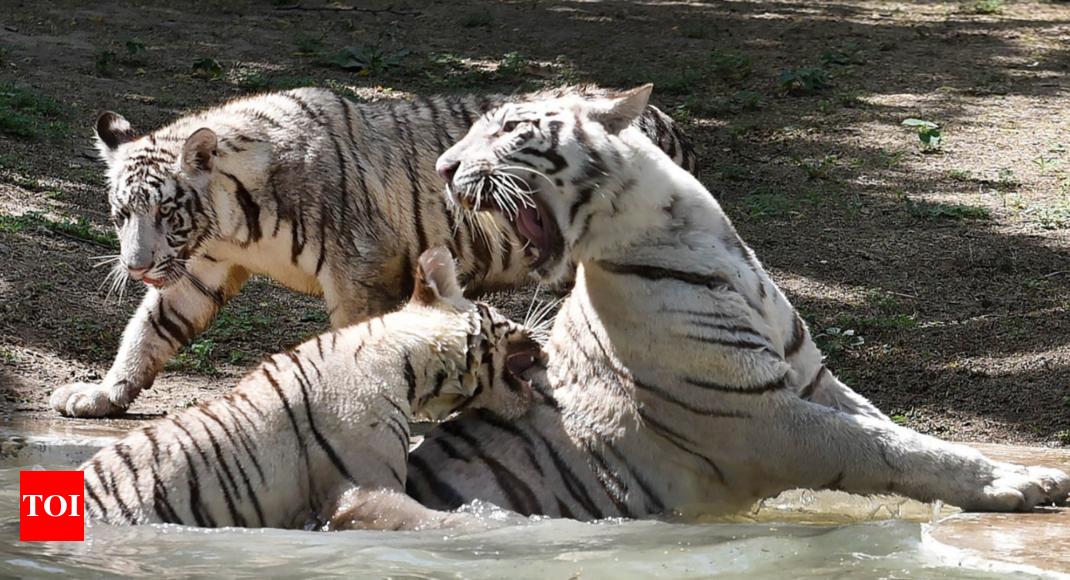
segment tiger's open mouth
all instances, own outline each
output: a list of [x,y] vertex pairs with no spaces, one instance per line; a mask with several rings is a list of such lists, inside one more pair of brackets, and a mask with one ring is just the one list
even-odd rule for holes
[[512,230],[524,245],[523,253],[529,267],[539,273],[548,272],[564,255],[564,240],[559,231],[550,211],[540,199],[537,190],[523,199],[512,198],[502,193],[474,196],[463,190],[454,194],[462,207],[470,211],[485,211],[493,213]]

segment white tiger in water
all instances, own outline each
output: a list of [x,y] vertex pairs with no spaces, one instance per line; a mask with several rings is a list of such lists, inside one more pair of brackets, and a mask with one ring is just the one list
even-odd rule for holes
[[994,462],[975,450],[899,427],[830,373],[804,322],[745,245],[713,197],[629,124],[642,112],[652,88],[647,85],[612,98],[566,97],[508,104],[483,116],[465,138],[442,155],[437,165],[457,203],[470,209],[494,212],[504,225],[540,252],[532,268],[545,281],[566,274],[570,259],[579,264],[576,286],[558,314],[547,351],[551,394],[518,421],[506,421],[487,411],[470,413],[431,432],[411,456],[408,492],[430,508],[449,509],[478,498],[521,512],[586,519],[641,516],[690,504],[704,504],[709,511],[733,511],[790,488],[836,489],[857,493],[894,492],[925,501],[938,499],[968,510],[1015,511],[1067,498],[1070,478],[1059,470]]
[[225,397],[151,423],[101,451],[80,467],[85,473],[86,515],[111,524],[175,523],[205,527],[241,526],[338,530],[350,528],[405,529],[465,525],[467,516],[427,510],[404,494],[411,414],[440,418],[459,409],[489,406],[507,418],[525,411],[535,392],[545,388],[545,368],[540,347],[527,330],[487,306],[465,300],[457,283],[451,257],[443,247],[422,254],[413,296],[403,310],[322,335],[289,351],[270,357]]
[[[466,133],[474,118],[511,97],[473,95],[358,104],[324,89],[301,89],[235,100],[219,108],[188,116],[141,138],[123,117],[107,112],[97,120],[98,147],[108,166],[109,201],[122,246],[114,274],[117,284],[128,275],[149,285],[146,296],[124,332],[117,357],[101,384],[75,383],[56,388],[49,405],[64,416],[93,417],[121,414],[178,350],[203,331],[228,300],[239,292],[251,274],[265,274],[296,291],[323,295],[334,329],[392,310],[412,291],[414,260],[428,247],[445,244],[459,261],[461,277],[470,296],[528,281],[529,250],[486,218],[456,219],[443,200],[434,170],[434,158]],[[666,115],[651,106],[636,124],[684,167],[694,169],[694,153],[688,140]],[[595,87],[572,87],[551,92],[598,92]]]

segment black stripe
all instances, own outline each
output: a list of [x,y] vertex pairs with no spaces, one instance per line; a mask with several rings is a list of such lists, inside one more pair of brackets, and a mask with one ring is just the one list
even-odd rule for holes
[[795,311],[793,324],[792,335],[788,343],[785,348],[784,357],[789,358],[795,355],[802,347],[805,343],[806,334],[806,328],[804,322],[799,314]]
[[[100,520],[108,521],[107,514],[107,510],[104,504],[98,495],[94,490],[90,480],[85,478],[84,483],[84,488],[88,496],[93,502],[99,513]],[[88,512],[89,510],[87,505],[84,511]]]
[[707,417],[718,418],[737,418],[746,419],[753,418],[751,414],[738,411],[732,411],[699,407],[692,404],[684,400],[673,393],[663,389],[655,385],[632,378],[631,381],[638,389],[651,394],[662,400],[673,404],[691,413]]
[[786,374],[765,384],[752,387],[746,386],[742,387],[723,385],[689,377],[684,378],[683,381],[688,384],[697,387],[722,393],[755,395],[782,390],[789,387],[789,383]]
[[[187,415],[192,420],[196,420],[207,435],[214,454],[217,460],[215,467],[216,477],[222,484],[221,486],[232,524],[239,527],[248,527],[244,515],[237,510],[237,502],[241,502],[241,493],[227,461],[224,453],[215,435],[208,425],[198,417]],[[221,466],[225,479],[218,474]]]
[[829,372],[826,366],[823,364],[814,377],[799,393],[799,397],[805,400],[810,400],[816,388],[825,374]]
[[[248,496],[258,517],[261,526],[266,525],[261,506],[256,493],[253,488],[249,477],[245,469],[240,460],[235,452],[233,459],[240,475]],[[236,438],[230,428],[215,414],[205,407],[201,409],[202,413],[210,419],[216,422],[221,428],[233,447],[236,449],[239,443],[243,446],[247,455],[255,462],[250,449],[244,438],[240,437]]]
[[299,375],[295,376],[303,398],[307,424],[316,442],[337,470],[352,484],[358,485],[357,481],[334,449],[316,426],[313,416],[307,387],[311,384],[300,360],[292,351],[286,353],[297,367]]
[[244,214],[247,229],[249,233],[249,242],[256,243],[262,238],[262,232],[260,222],[260,216],[261,208],[253,199],[250,193],[244,184],[235,176],[226,172],[220,171],[221,174],[228,178],[234,183],[237,200]]
[[165,302],[162,297],[159,303],[159,323],[170,336],[173,336],[178,344],[183,345],[188,342],[189,337],[179,325],[175,323],[165,311]]
[[[606,516],[598,507],[577,475],[562,457],[558,451],[545,436],[539,433],[542,442],[570,496],[594,519],[601,519]],[[623,516],[632,517],[625,509]],[[539,471],[541,476],[542,470],[540,466]]]
[[693,285],[704,286],[711,289],[722,288],[731,288],[729,281],[721,275],[712,273],[706,274],[695,272],[676,270],[656,266],[633,264],[621,264],[605,261],[597,261],[596,265],[605,271],[616,274],[635,276],[649,280],[658,281],[667,279],[674,280]]
[[645,478],[641,476],[636,468],[632,466],[623,453],[612,444],[595,432],[594,432],[601,445],[612,452],[616,457],[617,461],[622,464],[627,472],[631,477],[639,486],[643,492],[645,497],[645,504],[649,513],[660,513],[665,510],[665,506],[664,502],[655,492],[653,487]]
[[[149,311],[146,315],[152,329],[160,338],[175,346],[182,346],[183,343],[172,337],[160,324],[153,315],[153,311]],[[155,313],[160,315],[161,320],[164,318],[158,307]],[[162,304],[162,296],[159,304]]]
[[527,483],[497,460],[489,455],[482,447],[479,440],[464,431],[463,423],[451,421],[443,424],[442,429],[446,432],[465,442],[473,451],[478,458],[487,466],[499,489],[505,496],[509,504],[507,508],[526,516],[545,513],[534,492]]
[[[423,495],[417,486],[417,482],[422,482],[443,508],[450,510],[455,509],[467,502],[451,485],[439,478],[422,457],[413,454],[409,458],[408,465],[412,469],[405,484],[406,493],[426,505],[430,503],[429,498]],[[413,472],[418,472],[418,477],[414,477]]]
[[113,477],[109,478],[110,472],[106,472],[103,468],[99,455],[92,463],[95,475],[100,483],[104,492],[114,499],[120,510],[125,522],[132,523],[137,523],[130,508],[123,499]]
[[[172,423],[187,436],[195,449],[200,456],[206,468],[211,469],[211,465],[207,453],[200,444],[180,421],[176,419]],[[229,489],[222,480],[218,469],[212,469],[222,491],[226,502],[229,508],[233,509],[233,498],[231,498]],[[217,527],[217,523],[211,514],[199,500],[199,489],[196,493],[198,499],[195,505],[197,510],[203,512],[204,516],[208,523],[208,527]],[[191,456],[186,452],[191,470],[195,467]],[[190,509],[194,509],[193,505]]]
[[[489,409],[481,408],[474,412],[476,419],[490,426],[523,440],[524,444],[523,449],[527,455],[530,463],[536,470],[540,476],[544,475],[543,467],[536,457],[535,452],[536,443],[532,436],[519,427],[513,422],[505,420]],[[543,437],[544,445],[550,446],[547,440]]]
[[159,475],[158,468],[160,461],[160,446],[153,432],[155,428],[151,426],[141,431],[149,442],[152,449],[153,463],[151,467],[151,472],[154,480],[153,489],[153,509],[162,522],[184,525],[183,521],[177,513],[169,499],[170,489],[163,482]]
[[409,402],[410,406],[415,402],[417,384],[415,372],[408,354],[405,355],[404,372],[404,379],[407,386],[407,399]]
[[714,473],[721,484],[726,485],[726,480],[722,471],[712,460],[701,453],[691,448],[694,444],[681,434],[673,429],[655,419],[645,412],[640,407],[639,414],[646,427],[679,449],[692,456],[702,461],[709,466]]

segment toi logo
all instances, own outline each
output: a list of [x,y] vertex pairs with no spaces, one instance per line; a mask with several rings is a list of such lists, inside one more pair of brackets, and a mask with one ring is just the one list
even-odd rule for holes
[[84,541],[84,471],[21,471],[20,476],[20,541]]

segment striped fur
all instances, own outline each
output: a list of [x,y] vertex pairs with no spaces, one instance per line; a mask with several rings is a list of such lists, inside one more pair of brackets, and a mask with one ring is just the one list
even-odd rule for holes
[[110,524],[172,523],[210,527],[232,526],[325,529],[366,528],[407,529],[465,523],[461,516],[428,511],[404,495],[410,414],[439,418],[460,409],[488,405],[509,416],[521,415],[546,376],[540,348],[524,329],[485,305],[467,301],[460,292],[448,252],[442,247],[422,255],[414,296],[403,310],[328,333],[268,359],[224,398],[196,406],[135,431],[84,463],[87,515]]
[[[74,383],[56,389],[49,404],[63,415],[87,417],[121,414],[178,350],[199,334],[252,274],[265,274],[291,289],[324,296],[334,329],[389,311],[413,290],[413,264],[422,251],[434,245],[446,245],[459,261],[460,277],[470,295],[520,285],[530,277],[519,243],[487,218],[458,216],[448,210],[433,169],[435,157],[466,132],[472,121],[508,96],[433,97],[359,105],[326,90],[300,89],[237,100],[221,107],[186,117],[140,139],[127,121],[114,113],[103,114],[97,124],[99,150],[107,161],[111,206],[121,242],[114,282],[120,284],[127,274],[150,285],[147,295],[126,328],[116,360],[101,384]],[[686,138],[665,114],[652,107],[636,123],[684,167],[694,170],[694,154]],[[591,87],[554,90],[555,94],[598,91]]]
[[[898,427],[829,372],[805,324],[701,184],[628,126],[646,105],[650,85],[611,98],[587,99],[572,97],[507,105],[484,117],[437,162],[451,176],[450,191],[460,205],[488,210],[542,251],[536,270],[547,280],[566,272],[569,259],[579,263],[576,286],[557,316],[548,348],[548,377],[554,393],[514,422],[484,410],[447,423],[428,437],[410,458],[408,492],[429,507],[444,509],[479,498],[523,513],[593,519],[615,516],[637,517],[690,504],[704,504],[706,511],[731,511],[792,487],[831,488],[858,493],[895,492],[922,500],[939,499],[969,510],[1023,510],[1067,496],[1070,479],[1063,471],[993,462],[977,451]],[[508,183],[504,191],[490,191],[487,184]]]

